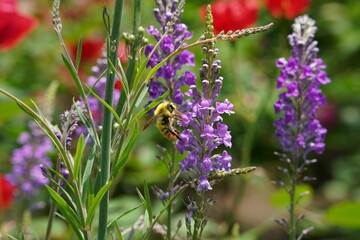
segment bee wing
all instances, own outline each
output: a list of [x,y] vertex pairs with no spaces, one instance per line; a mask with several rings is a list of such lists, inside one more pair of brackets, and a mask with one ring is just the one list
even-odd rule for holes
[[150,126],[154,121],[157,117],[155,114],[154,116],[153,116],[148,120],[144,126],[143,130],[144,130]]

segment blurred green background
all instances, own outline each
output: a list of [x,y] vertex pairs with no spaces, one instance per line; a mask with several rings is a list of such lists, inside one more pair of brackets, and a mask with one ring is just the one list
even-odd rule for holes
[[[276,58],[291,56],[286,36],[291,33],[292,20],[273,18],[261,0],[257,26],[272,22],[276,25],[269,31],[232,42],[220,42],[216,45],[220,50],[224,86],[220,98],[227,98],[234,103],[236,115],[225,118],[233,137],[233,148],[229,151],[233,157],[233,166],[257,166],[256,172],[250,176],[225,179],[210,195],[218,202],[209,212],[208,239],[287,239],[283,229],[275,224],[272,219],[286,216],[285,209],[287,198],[270,182],[281,177],[276,168],[280,162],[272,152],[280,150],[274,136],[273,122],[276,117],[271,104],[278,98],[274,86],[279,72],[275,65]],[[315,20],[318,28],[316,38],[320,50],[318,56],[324,60],[331,83],[323,87],[328,103],[319,113],[321,122],[328,130],[325,153],[317,158],[318,162],[310,167],[308,174],[318,180],[302,187],[312,192],[301,204],[298,214],[305,214],[305,220],[301,222],[301,228],[312,225],[316,228],[305,239],[359,239],[360,231],[360,54],[360,0],[319,0],[312,1],[306,13]],[[53,117],[54,123],[58,123],[58,115],[70,106],[73,96],[79,96],[62,62],[60,46],[51,22],[51,1],[39,0],[18,1],[20,8],[39,19],[39,25],[28,37],[13,49],[0,53],[0,86],[26,102],[32,99],[41,105],[45,105],[43,95],[53,81],[60,82]],[[156,145],[169,146],[168,142],[152,127],[142,134],[114,192],[114,207],[120,211],[130,208],[137,197],[135,187],[141,187],[145,178],[150,185],[166,186],[166,169],[156,157],[160,152]],[[63,35],[67,45],[75,47],[80,36],[91,42],[102,42],[105,34],[102,19],[102,1],[88,0],[75,1],[63,0],[61,7],[61,15],[63,23]],[[26,130],[29,119],[14,103],[0,95],[0,173],[7,173],[11,168],[9,160],[12,150],[17,147],[17,137]],[[212,1],[189,0],[185,7],[182,21],[188,25],[194,36],[193,42],[201,36],[203,26],[199,13],[199,6]],[[150,24],[158,26],[151,10],[156,6],[153,0],[143,0],[141,23],[145,28]],[[132,1],[125,1],[123,32],[132,30]],[[83,81],[91,74],[90,67],[96,64],[96,53],[91,57],[82,61],[80,73]],[[196,62],[200,63],[202,56],[200,46],[191,50],[196,54]],[[125,227],[133,224],[137,217],[136,213],[123,222]],[[184,205],[179,201],[179,218],[184,216]],[[38,213],[32,224],[38,224],[44,216]],[[191,69],[197,73],[198,66]],[[59,228],[64,229],[63,225],[59,223]]]

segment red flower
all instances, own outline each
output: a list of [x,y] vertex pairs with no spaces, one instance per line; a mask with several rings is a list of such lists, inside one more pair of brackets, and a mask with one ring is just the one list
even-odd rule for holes
[[270,12],[275,18],[279,18],[283,16],[289,20],[293,19],[297,16],[304,12],[310,4],[311,0],[265,0],[265,3],[267,7]]
[[[105,49],[105,40],[97,39],[83,39],[82,46],[81,62],[95,62],[95,60],[101,57],[101,53],[102,49]],[[118,52],[118,56],[120,59],[122,63],[126,63],[128,60],[125,51],[125,46],[124,42],[119,44]],[[77,47],[78,43],[71,43],[70,46],[70,51],[73,58],[75,58],[77,53]]]
[[[101,51],[104,46],[105,42],[105,40],[97,39],[83,39],[82,41],[82,45],[81,62],[94,62],[97,58],[101,57]],[[74,59],[75,59],[77,52],[77,47],[78,43],[72,43],[69,48]]]
[[37,21],[34,17],[24,15],[18,12],[17,7],[17,3],[13,0],[0,0],[0,52],[8,50],[15,46],[23,39],[34,30],[37,25]]
[[122,87],[122,85],[120,81],[118,80],[117,79],[114,85],[114,88],[120,91],[121,91]]
[[5,210],[10,207],[13,201],[15,187],[10,183],[8,181],[3,175],[0,175],[0,210]]
[[[212,9],[212,13],[214,21],[213,23],[215,35],[223,30],[227,32],[230,30],[234,31],[252,26],[257,20],[259,7],[257,1],[253,0],[230,0],[226,1],[221,1],[215,2],[211,5]],[[200,14],[205,22],[206,10],[206,6],[202,6],[200,9]]]

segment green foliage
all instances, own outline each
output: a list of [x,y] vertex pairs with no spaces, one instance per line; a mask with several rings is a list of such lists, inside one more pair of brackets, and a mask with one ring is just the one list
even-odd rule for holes
[[[295,198],[297,202],[298,202],[300,206],[305,206],[309,204],[312,201],[313,197],[313,190],[311,186],[303,184],[296,187]],[[271,204],[277,207],[285,208],[289,205],[290,199],[290,197],[288,193],[287,193],[285,189],[281,188],[271,195],[270,200]]]
[[360,202],[352,201],[345,201],[347,202],[343,202],[335,204],[328,208],[325,212],[325,219],[329,224],[341,227],[350,228],[360,229]]

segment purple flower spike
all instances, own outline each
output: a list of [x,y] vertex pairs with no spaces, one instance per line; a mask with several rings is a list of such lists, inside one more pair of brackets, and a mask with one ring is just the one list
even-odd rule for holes
[[275,113],[282,116],[274,122],[276,129],[275,134],[281,146],[283,151],[296,158],[303,157],[306,161],[306,156],[309,152],[314,151],[319,155],[324,151],[326,130],[316,118],[319,107],[325,105],[325,97],[322,93],[320,87],[322,85],[331,82],[323,69],[326,67],[321,59],[316,58],[318,50],[316,41],[314,41],[314,35],[316,31],[315,22],[306,15],[296,18],[293,27],[294,32],[289,37],[289,41],[292,48],[292,55],[288,60],[281,58],[277,60],[276,66],[280,68],[280,75],[277,80],[277,89],[284,91],[279,94],[279,99],[274,105]]
[[200,70],[200,84],[195,84],[195,80],[191,80],[193,84],[185,95],[189,96],[192,104],[189,108],[188,112],[182,114],[181,119],[178,124],[183,127],[189,128],[179,134],[180,140],[175,144],[180,153],[189,152],[189,155],[180,162],[180,170],[195,173],[196,187],[197,191],[204,191],[213,190],[208,180],[209,174],[222,170],[228,171],[231,166],[231,158],[225,150],[221,155],[213,152],[221,145],[230,148],[232,145],[230,132],[227,125],[220,123],[222,114],[233,114],[233,104],[227,99],[223,102],[216,101],[222,87],[223,77],[219,76],[221,67],[219,61],[215,59],[219,51],[208,45],[203,45],[203,50],[207,58],[202,60],[202,67]]
[[[184,40],[189,40],[192,36],[186,25],[180,22],[182,16],[179,16],[178,20],[173,26],[173,33],[165,36],[166,26],[170,21],[175,12],[178,5],[178,1],[156,1],[159,7],[153,10],[160,27],[158,28],[151,26],[147,28],[147,32],[154,37],[157,42],[161,40],[159,48],[155,50],[153,54],[150,58],[147,67],[153,68],[175,50],[180,47],[185,45]],[[178,76],[178,70],[182,69],[184,65],[191,66],[195,66],[194,58],[194,54],[186,50],[184,50],[174,58],[165,63],[162,67],[159,68],[153,80],[151,81],[148,89],[150,98],[155,99],[165,93],[167,89],[171,90],[168,99],[178,105],[184,105],[183,100],[184,96],[181,91],[180,88],[185,85],[189,86],[195,84],[196,78],[195,74],[187,70],[183,76]],[[145,55],[148,56],[154,48],[152,44],[145,47]],[[185,105],[182,108],[187,109]]]

